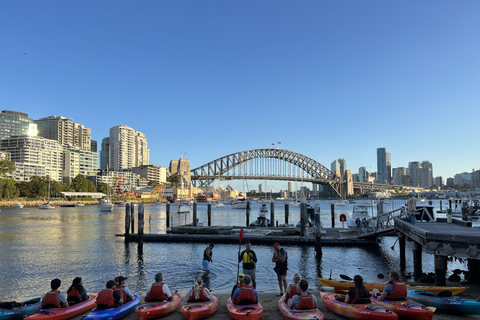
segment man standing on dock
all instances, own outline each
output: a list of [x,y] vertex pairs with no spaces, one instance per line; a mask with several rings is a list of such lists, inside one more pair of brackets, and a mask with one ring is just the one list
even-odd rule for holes
[[278,284],[279,284],[280,292],[279,296],[282,296],[285,291],[286,291],[288,286],[286,276],[288,267],[287,262],[288,256],[286,250],[282,248],[279,243],[274,243],[274,254],[272,260],[276,265],[274,269],[277,274]]
[[257,258],[255,252],[251,249],[251,245],[250,241],[247,241],[245,245],[246,250],[245,250],[240,253],[240,250],[238,253],[238,263],[243,262],[243,274],[248,275],[246,274],[250,275],[250,277],[252,281],[253,288],[256,289],[256,266]]
[[204,273],[202,276],[203,277],[207,277],[210,272],[210,263],[213,263],[212,255],[213,255],[212,249],[214,248],[214,244],[210,244],[204,251],[204,254],[202,262]]
[[409,213],[411,221],[411,225],[412,223],[414,225],[416,221],[416,200],[412,192],[410,195],[410,198],[407,203],[407,209]]

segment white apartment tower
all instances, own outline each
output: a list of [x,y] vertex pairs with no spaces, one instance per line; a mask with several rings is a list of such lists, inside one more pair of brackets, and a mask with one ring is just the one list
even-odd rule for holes
[[150,151],[148,148],[146,139],[144,134],[133,129],[125,125],[118,125],[110,129],[109,142],[109,169],[115,171],[120,171],[124,169],[130,169],[134,167],[138,167],[144,165],[150,165]]
[[35,120],[33,122],[37,125],[38,135],[44,138],[57,141],[60,145],[68,147],[76,147],[82,150],[91,151],[91,130],[79,124],[74,123],[71,119],[60,116],[50,116],[48,117]]

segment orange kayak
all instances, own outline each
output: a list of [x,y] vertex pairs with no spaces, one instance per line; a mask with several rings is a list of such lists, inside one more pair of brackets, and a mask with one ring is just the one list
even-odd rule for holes
[[96,306],[96,298],[97,294],[93,294],[95,295],[90,296],[88,300],[74,305],[68,308],[50,309],[41,309],[39,313],[30,316],[25,319],[32,320],[64,320],[72,318],[88,311],[92,309]]
[[230,297],[227,301],[227,307],[230,317],[237,320],[255,320],[260,319],[263,315],[263,308],[260,303],[249,305],[234,305]]
[[278,300],[278,306],[283,316],[286,320],[293,320],[316,319],[320,320],[324,319],[323,313],[319,309],[301,310],[293,310],[288,307],[286,303],[287,299],[287,292]]
[[[436,286],[417,286],[406,284],[407,289],[413,289],[426,291],[434,293],[438,293],[446,290],[451,291],[453,295],[460,293],[469,288],[467,287],[458,287]],[[341,290],[347,289],[347,291],[350,287],[354,287],[354,283],[352,282],[334,280],[330,279],[318,278],[318,280],[322,286],[331,287],[337,288]],[[381,293],[388,282],[380,282],[378,283],[364,283],[365,287],[369,290],[378,289]]]
[[383,306],[375,305],[370,303],[368,304],[348,304],[339,300],[345,298],[345,295],[344,295],[322,291],[321,290],[320,295],[324,304],[329,310],[339,315],[349,319],[359,319],[382,320],[398,320],[398,315],[387,308]]
[[217,311],[218,307],[218,298],[213,294],[214,300],[210,301],[202,302],[189,302],[182,306],[181,311],[182,316],[189,320],[203,319],[211,315]]
[[433,316],[433,311],[422,304],[410,300],[396,301],[385,301],[379,300],[372,298],[371,302],[377,305],[383,306],[396,313],[399,319],[404,319],[427,320],[431,320]]
[[147,320],[162,317],[171,313],[175,311],[180,306],[181,302],[181,296],[176,292],[172,294],[172,301],[155,302],[147,303],[137,306],[135,312],[139,320]]

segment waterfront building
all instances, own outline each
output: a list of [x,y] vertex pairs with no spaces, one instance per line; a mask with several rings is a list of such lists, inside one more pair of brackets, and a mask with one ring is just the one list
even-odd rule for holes
[[366,171],[366,167],[363,166],[359,168],[359,175],[358,173],[359,178],[359,182],[368,182],[368,178],[369,174],[367,170]]
[[132,172],[128,170],[120,171],[109,171],[97,170],[97,174],[92,176],[86,177],[93,182],[97,188],[98,188],[101,183],[105,183],[112,187],[115,192],[132,192],[135,190],[148,187],[148,181],[144,178],[139,175]]
[[434,178],[434,185],[438,187],[440,187],[444,186],[445,182],[443,177],[441,176],[439,176]]
[[71,183],[76,176],[80,174],[86,177],[94,175],[97,173],[98,161],[98,154],[95,152],[84,150],[78,148],[72,147],[65,147],[63,154],[63,183]]
[[377,172],[378,174],[376,182],[379,184],[384,184],[388,183],[387,178],[388,180],[387,161],[387,155],[386,148],[377,148]]
[[28,114],[20,112],[15,111],[3,110],[0,114],[0,139],[16,136],[24,135],[31,136],[37,136],[37,124],[33,123],[33,119],[29,118]]
[[289,198],[293,197],[293,184],[290,180],[287,184],[287,197]]
[[410,186],[411,184],[411,182],[410,175],[402,175],[401,180],[401,185],[406,186]]
[[455,187],[454,178],[447,178],[447,182],[446,183],[447,187],[453,188]]
[[427,188],[433,185],[433,166],[431,162],[429,161],[422,161],[421,165],[419,169],[420,173],[420,187]]
[[411,183],[411,186],[418,187],[420,186],[420,162],[416,161],[412,161],[414,162],[409,162],[408,166]]
[[143,165],[150,165],[150,151],[147,145],[147,141],[144,134],[133,129],[125,125],[119,125],[114,127],[110,128],[109,143],[109,168],[115,171],[120,171],[125,169],[129,169]]
[[14,180],[19,181],[29,181],[34,176],[44,177],[49,176],[51,180],[63,183],[63,147],[56,141],[36,136],[15,136],[0,140],[0,151],[10,152],[11,156],[11,161],[15,163],[16,168]]
[[61,116],[50,116],[48,117],[35,120],[34,123],[37,124],[38,131],[38,135],[47,139],[55,140],[62,146],[76,147],[80,149],[90,151],[91,149],[91,129],[87,128],[80,124],[74,123],[71,119]]
[[465,172],[462,173],[454,175],[454,185],[457,186],[458,186],[464,183],[471,183],[472,177],[471,173]]
[[103,137],[101,144],[101,148],[99,160],[99,166],[100,170],[107,170],[109,164],[110,152],[110,148],[109,137],[105,137],[104,139]]
[[166,172],[167,171],[166,167],[159,166],[153,165],[142,165],[144,166],[135,167],[131,169],[132,172],[142,177],[148,181],[153,181],[159,183],[159,184],[167,182],[166,177],[167,177]]

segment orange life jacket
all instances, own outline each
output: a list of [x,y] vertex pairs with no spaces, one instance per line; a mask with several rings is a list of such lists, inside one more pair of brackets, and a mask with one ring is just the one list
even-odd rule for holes
[[389,300],[395,298],[402,298],[406,299],[407,295],[407,291],[405,283],[403,282],[394,281],[393,283],[395,286],[395,287],[394,291],[393,291],[387,295],[387,300]]
[[167,298],[163,290],[163,283],[153,283],[148,294],[148,300],[153,299],[155,299],[166,300]]
[[293,296],[297,295],[298,291],[297,293],[297,285],[295,284],[290,284],[289,287],[288,295],[288,299],[292,299],[293,297]]
[[241,286],[240,289],[240,293],[238,297],[236,297],[234,303],[236,304],[240,303],[243,300],[251,300],[254,304],[258,302],[257,301],[256,299],[253,290],[255,289],[251,286]]
[[115,300],[113,295],[114,295],[115,290],[113,289],[105,289],[101,291],[100,291],[97,296],[96,301],[97,306],[100,305],[105,305],[109,307],[114,307],[115,305]]
[[296,310],[315,309],[316,307],[311,294],[304,295],[300,294],[298,294],[300,301],[299,305],[296,308]]
[[67,301],[70,298],[75,297],[79,299],[79,301],[82,301],[82,297],[77,289],[78,288],[73,287],[72,286],[70,290],[67,294]]
[[[206,302],[207,298],[205,294],[204,289],[203,287],[199,287],[199,299],[204,299]],[[194,290],[193,290],[191,295],[190,300],[196,300]]]
[[42,309],[44,306],[51,305],[55,305],[57,309],[58,308],[61,308],[60,302],[58,299],[58,297],[59,291],[50,291],[48,292],[47,292],[43,301],[42,302]]
[[119,296],[123,298],[124,303],[126,303],[128,298],[126,293],[124,289],[123,288],[117,289],[119,288],[115,288],[115,290],[119,295]]

